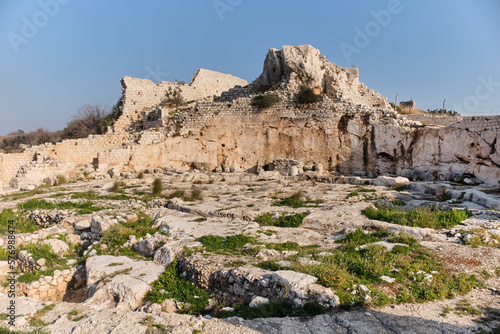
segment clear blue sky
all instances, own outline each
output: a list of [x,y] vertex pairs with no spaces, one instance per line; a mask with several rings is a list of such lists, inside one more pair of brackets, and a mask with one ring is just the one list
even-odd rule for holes
[[[233,0],[147,1],[115,0],[46,0],[36,1],[0,0],[0,136],[19,129],[29,131],[40,127],[50,130],[62,129],[79,107],[86,103],[113,104],[121,95],[120,77],[129,76],[170,81],[177,79],[188,82],[198,67],[234,74],[251,82],[259,75],[268,49],[289,45],[310,44],[317,48],[333,62],[344,67],[360,67],[361,81],[393,101],[397,93],[399,101],[413,98],[421,109],[440,108],[446,97],[446,106],[470,115],[481,114],[500,114],[500,0],[414,0],[364,1]],[[378,23],[373,13],[386,13],[380,17]],[[370,34],[360,38],[359,30]]]

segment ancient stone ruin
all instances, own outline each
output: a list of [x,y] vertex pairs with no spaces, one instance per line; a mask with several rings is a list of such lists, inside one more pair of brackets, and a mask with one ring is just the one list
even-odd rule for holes
[[[122,115],[108,134],[32,147],[19,154],[0,154],[0,184],[4,189],[25,187],[31,184],[39,184],[48,177],[59,174],[75,177],[86,166],[92,165],[101,170],[116,168],[120,170],[162,167],[193,167],[208,171],[227,166],[237,171],[255,170],[259,166],[265,166],[284,158],[299,159],[303,165],[322,164],[325,171],[374,177],[387,174],[398,175],[421,180],[461,180],[465,177],[496,186],[500,177],[500,161],[498,136],[500,116],[475,116],[438,118],[422,115],[408,117],[396,114],[384,97],[360,83],[358,69],[344,69],[330,62],[310,45],[296,47],[284,46],[281,50],[271,49],[266,57],[263,72],[254,83],[247,85],[245,81],[232,76],[201,69],[194,75],[190,84],[164,82],[155,84],[148,80],[126,77],[122,79],[123,91]],[[251,98],[265,91],[269,94],[279,94],[282,102],[264,110],[251,105]],[[322,96],[322,102],[307,105],[300,105],[294,100],[300,86],[309,87]],[[188,106],[165,106],[168,95],[177,90]]]
[[385,97],[361,83],[359,69],[338,67],[309,44],[268,50],[261,75],[252,83],[233,76],[199,68],[190,83],[153,81],[128,77],[122,79],[121,115],[105,134],[28,147],[22,153],[0,154],[0,277],[0,304],[9,305],[13,291],[17,297],[15,314],[0,311],[0,332],[12,317],[16,330],[67,333],[466,333],[495,330],[500,324],[498,317],[500,287],[500,142],[500,116],[440,116],[424,114],[399,115]]

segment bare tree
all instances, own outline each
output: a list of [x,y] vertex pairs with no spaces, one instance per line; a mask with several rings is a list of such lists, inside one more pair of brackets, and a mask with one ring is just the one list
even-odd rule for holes
[[81,138],[86,137],[91,134],[98,134],[98,120],[103,118],[107,116],[108,114],[107,108],[102,106],[98,104],[85,104],[83,107],[79,108],[77,113],[73,117],[71,122],[69,122],[67,126],[64,130],[66,138]]

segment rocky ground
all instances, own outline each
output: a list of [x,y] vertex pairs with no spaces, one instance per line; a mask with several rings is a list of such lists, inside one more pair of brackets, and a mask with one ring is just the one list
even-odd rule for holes
[[[313,175],[285,176],[269,172],[208,174],[171,169],[158,169],[142,172],[96,174],[58,186],[39,188],[29,192],[6,193],[0,199],[3,211],[0,217],[1,233],[0,246],[8,250],[8,221],[14,218],[16,233],[16,326],[8,326],[8,312],[0,312],[4,327],[16,332],[62,333],[274,333],[497,333],[500,327],[500,215],[498,210],[500,199],[493,188],[485,192],[478,186],[444,183],[412,183],[403,178],[317,177]],[[386,207],[398,212],[426,208],[430,211],[470,210],[470,217],[448,227],[410,227],[369,218],[361,211],[376,204],[380,211]],[[8,253],[1,251],[0,274],[9,276]],[[0,305],[10,305],[9,286],[5,277]],[[193,288],[181,288],[186,280],[207,292]],[[346,254],[361,260],[353,266]],[[155,181],[159,195],[152,194]]]

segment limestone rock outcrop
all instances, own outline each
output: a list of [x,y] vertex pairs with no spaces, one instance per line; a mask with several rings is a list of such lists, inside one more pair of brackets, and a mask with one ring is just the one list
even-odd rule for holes
[[[189,84],[163,82],[157,85],[148,80],[126,77],[122,79],[124,97],[121,116],[107,134],[27,148],[24,153],[0,154],[0,184],[9,184],[18,189],[28,185],[33,187],[39,177],[49,177],[48,173],[40,171],[46,165],[32,166],[34,157],[44,157],[43,161],[54,165],[51,172],[82,176],[93,165],[98,173],[105,174],[111,168],[121,171],[166,167],[183,168],[188,167],[206,171],[216,171],[224,166],[226,170],[240,172],[262,172],[281,159],[298,161],[296,174],[300,175],[308,165],[323,166],[322,174],[336,173],[374,177],[382,175],[402,176],[412,180],[471,181],[497,186],[500,178],[500,116],[470,116],[451,118],[444,121],[422,115],[411,120],[393,111],[386,98],[359,82],[359,70],[354,68],[342,68],[330,62],[316,49],[308,45],[295,46],[283,46],[281,50],[271,49],[267,55],[262,73],[254,83],[241,88],[246,82],[231,76],[200,69]],[[321,102],[299,106],[295,97],[300,85],[306,85],[323,96]],[[264,94],[277,94],[283,100],[270,108],[260,109],[252,105],[252,98],[266,89],[272,90]],[[185,100],[196,101],[177,109],[162,108],[161,104],[170,89],[180,91]],[[98,239],[99,228],[92,227],[93,241]],[[212,101],[208,95],[222,95]]]
[[255,84],[262,87],[275,88],[284,80],[288,80],[291,74],[294,73],[300,84],[312,88],[317,94],[322,93],[335,99],[342,99],[347,100],[355,104],[360,104],[371,108],[374,107],[386,109],[392,109],[386,98],[374,91],[359,82],[359,70],[356,68],[350,68],[344,69],[332,63],[316,49],[310,45],[302,45],[298,46],[283,46],[281,50],[274,49],[270,49],[266,57],[262,74],[257,79]]
[[125,256],[117,256],[119,257],[104,255],[106,256],[95,256],[87,259],[86,266],[87,289],[89,299],[85,302],[88,304],[96,304],[134,310],[140,306],[145,295],[150,289],[150,284],[156,280],[164,270],[164,266],[156,263],[133,260]]

